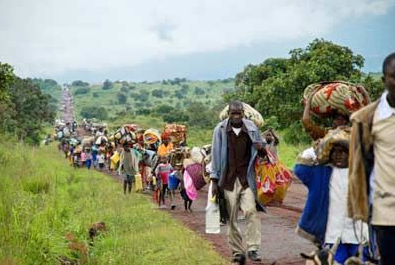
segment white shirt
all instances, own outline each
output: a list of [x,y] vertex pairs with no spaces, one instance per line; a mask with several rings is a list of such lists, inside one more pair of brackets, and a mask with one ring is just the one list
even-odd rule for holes
[[[373,124],[378,122],[382,120],[390,118],[393,115],[395,115],[395,108],[392,108],[389,104],[387,98],[388,92],[389,91],[385,90],[382,95],[381,98],[374,115]],[[373,198],[375,182],[375,167],[373,164],[373,168],[370,177],[369,182],[370,188],[369,201],[370,205],[373,201]]]
[[[342,243],[359,244],[358,239],[364,242],[368,239],[368,228],[366,223],[363,224],[362,239],[361,238],[361,222],[357,221],[355,224],[355,233],[354,230],[353,220],[347,217],[347,202],[348,180],[348,168],[341,168],[333,167],[332,177],[331,175],[329,190],[330,190],[329,207],[327,224],[326,228],[325,243],[335,244],[338,238],[340,238]],[[358,238],[354,235],[357,234]]]
[[241,128],[238,128],[232,127],[233,132],[237,135],[235,136],[238,136],[241,130]]

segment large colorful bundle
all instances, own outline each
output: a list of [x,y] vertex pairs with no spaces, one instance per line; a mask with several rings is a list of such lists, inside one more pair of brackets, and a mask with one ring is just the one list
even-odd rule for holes
[[271,202],[275,202],[282,203],[285,197],[287,191],[292,182],[292,175],[291,171],[286,168],[284,164],[277,160],[273,160],[272,162],[264,160],[257,160],[255,166],[255,177],[257,192],[257,199],[261,204],[266,205]]
[[134,124],[125,124],[119,129],[118,129],[114,135],[114,138],[116,142],[121,144],[128,143],[132,143],[136,141],[136,136],[134,132],[135,129]]
[[175,124],[166,124],[164,129],[164,133],[167,135],[169,135],[171,141],[176,144],[179,144],[186,141],[185,140],[186,136],[187,128],[185,125]]
[[[248,104],[243,102],[242,101],[244,112],[244,117],[254,122],[257,127],[262,127],[264,123],[264,121],[262,115],[256,110]],[[228,111],[229,107],[228,104],[221,112],[219,116],[220,119],[223,120],[229,117],[228,115]]]
[[331,82],[323,82],[310,85],[305,89],[303,99],[305,104],[309,98],[312,97],[310,109],[316,116],[323,117],[331,116],[336,111],[337,111],[348,116],[352,113],[369,104],[370,100],[369,96],[364,87],[341,81],[335,81]]
[[144,132],[143,137],[145,145],[146,144],[153,144],[157,142],[161,143],[161,135],[158,130],[154,129],[148,129]]

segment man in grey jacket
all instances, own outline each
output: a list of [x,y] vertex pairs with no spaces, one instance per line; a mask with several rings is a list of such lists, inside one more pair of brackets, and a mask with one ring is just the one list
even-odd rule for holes
[[253,122],[244,118],[243,104],[238,101],[233,101],[229,103],[229,118],[224,120],[217,125],[213,132],[212,151],[212,172],[210,176],[212,183],[213,196],[218,194],[218,189],[223,190],[226,202],[226,207],[229,214],[229,218],[228,239],[233,255],[232,261],[236,264],[245,264],[245,250],[243,246],[240,230],[237,224],[237,216],[239,208],[244,212],[246,219],[246,233],[247,253],[249,258],[254,261],[261,260],[260,248],[261,242],[261,224],[257,210],[256,195],[256,190],[254,166],[254,162],[258,152],[264,154],[264,149],[265,143],[258,129]]

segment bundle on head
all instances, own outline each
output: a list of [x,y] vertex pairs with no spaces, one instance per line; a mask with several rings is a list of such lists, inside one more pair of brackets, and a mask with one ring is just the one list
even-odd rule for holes
[[323,82],[312,84],[306,87],[304,91],[303,102],[305,105],[309,97],[312,97],[310,108],[313,114],[319,117],[327,117],[331,116],[335,113],[339,113],[349,117],[352,113],[369,104],[370,100],[369,96],[364,87],[346,82],[342,81],[333,81],[331,82]]

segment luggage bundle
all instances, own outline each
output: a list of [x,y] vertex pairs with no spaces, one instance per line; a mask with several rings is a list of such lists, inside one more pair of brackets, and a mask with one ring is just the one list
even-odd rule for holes
[[180,144],[185,142],[186,140],[187,126],[178,124],[166,124],[164,129],[164,133],[170,136],[170,138],[171,142],[177,145],[181,145]]
[[116,131],[114,135],[114,139],[118,144],[131,143],[135,143],[136,141],[136,135],[134,132],[137,128],[138,126],[135,124],[126,124]]
[[280,161],[267,149],[268,159],[257,159],[255,165],[255,179],[257,191],[257,199],[261,204],[266,205],[272,202],[282,203],[285,197],[287,191],[292,182],[292,172]]
[[[243,102],[242,101],[244,112],[245,119],[246,118],[252,121],[253,121],[258,128],[263,126],[264,122],[262,115],[256,110],[248,104]],[[228,104],[221,112],[219,116],[220,119],[223,120],[229,117],[228,112],[229,108]]]
[[88,137],[86,136],[82,139],[81,144],[84,147],[92,146],[95,140],[95,137],[94,136],[90,136]]
[[370,103],[370,98],[364,87],[346,82],[342,81],[334,81],[330,82],[322,82],[309,85],[304,89],[303,102],[305,105],[309,97],[312,97],[310,108],[313,114],[319,117],[328,117],[335,113],[336,111],[347,116],[365,106]]
[[105,144],[109,141],[108,140],[106,136],[98,136],[97,138],[96,136],[95,144],[100,146]]
[[145,144],[150,144],[148,145],[154,144],[158,142],[159,144],[161,141],[161,135],[158,130],[154,129],[148,129],[144,132],[143,137],[143,139]]

